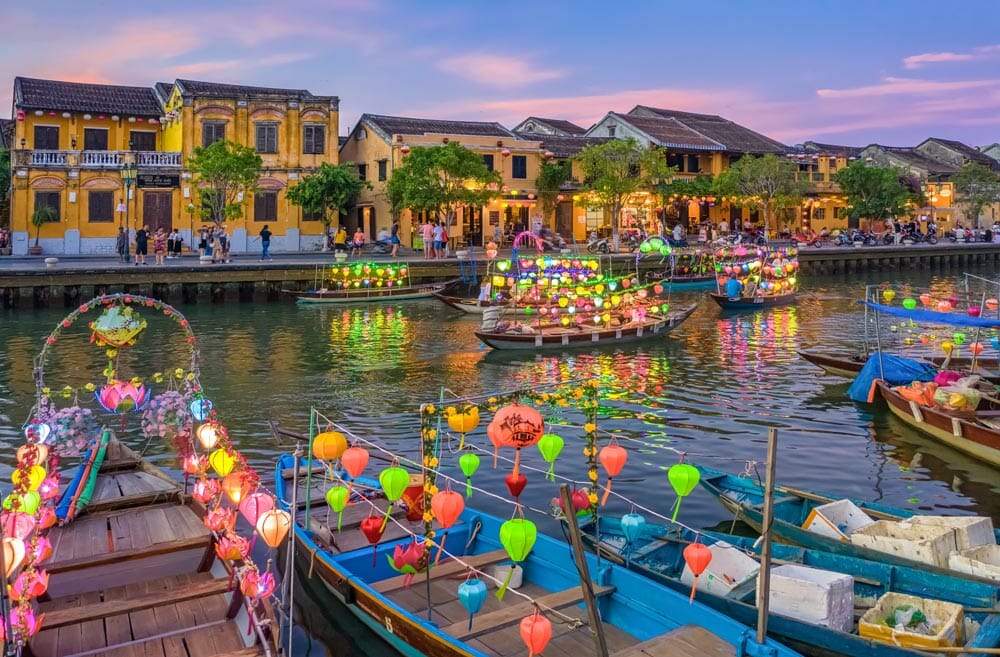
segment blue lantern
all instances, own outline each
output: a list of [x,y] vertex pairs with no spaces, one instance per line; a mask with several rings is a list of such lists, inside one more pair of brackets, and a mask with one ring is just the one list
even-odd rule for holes
[[485,583],[477,578],[472,578],[461,583],[458,588],[458,598],[461,603],[469,613],[469,630],[471,631],[474,614],[479,612],[482,608],[487,598],[487,587]]
[[994,349],[1000,350],[1000,337],[996,336],[992,336],[990,339],[990,342]]
[[189,408],[195,420],[199,422],[204,422],[214,407],[213,403],[209,399],[201,398],[200,397],[193,400],[190,404]]
[[632,512],[622,516],[620,523],[623,534],[626,540],[626,556],[627,568],[630,564],[630,555],[631,549],[637,539],[641,534],[646,524],[645,518],[640,514]]

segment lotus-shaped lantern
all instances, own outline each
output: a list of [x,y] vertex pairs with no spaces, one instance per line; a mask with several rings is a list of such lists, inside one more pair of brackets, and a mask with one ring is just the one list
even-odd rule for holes
[[269,597],[274,590],[276,582],[273,575],[269,572],[261,574],[255,570],[250,570],[243,575],[241,583],[241,590],[243,594],[252,599],[257,599]]
[[102,387],[102,388],[94,394],[103,408],[109,412],[121,414],[133,410],[140,410],[150,397],[150,392],[144,385],[123,381],[114,381]]
[[41,627],[45,613],[36,616],[34,608],[29,604],[20,604],[13,607],[11,611],[11,625],[15,628],[19,628],[22,638],[29,638],[35,635]]
[[37,598],[46,592],[48,586],[49,576],[47,572],[43,570],[39,570],[29,569],[24,571],[16,578],[11,586],[11,593],[14,598],[25,600]]
[[244,560],[249,552],[249,542],[245,539],[239,536],[225,536],[219,540],[216,546],[216,553],[220,559],[236,561]]

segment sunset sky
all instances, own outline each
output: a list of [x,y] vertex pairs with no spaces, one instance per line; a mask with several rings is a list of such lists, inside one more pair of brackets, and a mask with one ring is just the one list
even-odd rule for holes
[[637,104],[719,114],[791,145],[809,139],[848,145],[913,145],[929,136],[957,139],[979,147],[1000,139],[1000,1],[969,0],[947,3],[918,0],[836,0],[829,2],[766,0],[568,2],[562,0],[519,3],[473,0],[406,2],[399,0],[178,0],[167,2],[34,0],[5,4],[0,53],[0,116],[9,117],[14,76],[139,85],[179,78],[298,88],[341,97],[341,134],[346,134],[362,113],[496,121],[510,127],[528,115],[568,119],[588,127],[609,110],[625,112]]

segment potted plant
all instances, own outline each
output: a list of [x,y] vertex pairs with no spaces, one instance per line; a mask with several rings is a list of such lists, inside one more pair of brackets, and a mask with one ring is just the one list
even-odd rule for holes
[[45,223],[55,221],[57,217],[56,209],[50,206],[42,206],[35,209],[31,217],[31,221],[36,230],[36,237],[34,246],[28,248],[29,255],[41,255],[42,249],[39,243],[41,226]]

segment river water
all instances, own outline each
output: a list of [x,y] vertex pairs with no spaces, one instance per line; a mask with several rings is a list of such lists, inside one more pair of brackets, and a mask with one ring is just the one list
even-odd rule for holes
[[[891,417],[884,405],[857,405],[845,397],[848,380],[828,376],[795,355],[798,348],[824,345],[850,347],[860,345],[864,315],[856,302],[868,280],[811,278],[805,282],[797,305],[743,314],[724,314],[702,293],[674,294],[672,304],[699,301],[697,312],[670,336],[637,345],[548,355],[492,353],[473,336],[478,321],[431,300],[365,307],[297,307],[292,304],[195,305],[182,308],[200,342],[202,382],[240,448],[260,473],[270,473],[274,456],[286,447],[275,442],[266,425],[270,419],[291,430],[305,431],[310,407],[399,453],[414,455],[418,448],[418,405],[445,396],[488,393],[527,386],[598,378],[603,396],[600,427],[621,434],[631,458],[613,488],[660,513],[668,513],[675,498],[664,472],[685,451],[687,460],[739,473],[764,460],[768,426],[779,428],[779,482],[931,513],[978,513],[1000,519],[1000,478],[994,470],[926,438]],[[44,338],[66,314],[62,309],[1,311],[4,346],[0,353],[0,439],[4,444],[0,473],[8,481],[15,447],[34,396],[31,366]],[[106,361],[102,350],[93,347],[82,321],[55,344],[45,371],[47,385],[55,390],[99,380]],[[140,375],[185,365],[185,345],[170,321],[149,314],[148,333],[121,361]],[[708,528],[730,517],[708,494],[698,489],[683,503],[679,519],[691,526]],[[566,429],[567,446],[555,467],[559,476],[586,479],[578,430]],[[544,510],[557,488],[529,469],[529,484],[521,500],[533,509]],[[137,432],[138,418],[130,418],[129,440],[164,468],[177,470],[168,448],[158,442],[146,443]],[[502,480],[510,465],[492,471],[486,458],[474,484],[507,497]],[[932,277],[909,276],[906,281],[945,292],[961,286],[960,274]],[[508,503],[480,494],[471,501],[498,515],[510,514]],[[537,451],[525,449],[525,466],[545,468]],[[579,426],[582,417],[570,409],[556,418]],[[612,503],[609,514],[628,511],[627,503]],[[557,532],[556,526],[537,517],[542,531]],[[482,427],[470,440],[488,446]]]

